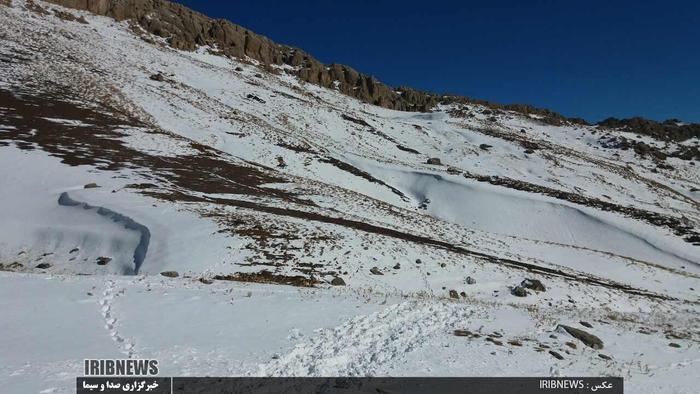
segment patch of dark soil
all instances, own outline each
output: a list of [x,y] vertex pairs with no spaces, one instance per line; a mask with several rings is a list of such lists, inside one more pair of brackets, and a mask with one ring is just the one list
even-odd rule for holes
[[[501,265],[516,269],[522,269],[537,274],[558,277],[568,280],[612,289],[635,295],[658,299],[672,300],[672,297],[635,288],[628,285],[591,276],[585,276],[579,273],[567,272],[554,268],[544,267],[529,263],[498,257],[484,253],[471,250],[446,242],[423,236],[349,219],[328,216],[315,212],[302,211],[295,209],[269,206],[255,202],[236,200],[224,200],[208,197],[181,196],[189,201],[208,202],[240,207],[270,214],[284,216],[337,225],[362,231],[446,250],[454,253],[476,257],[485,262]],[[159,195],[155,191],[154,196]]]
[[[41,149],[61,159],[63,163],[73,166],[82,165],[91,165],[101,170],[148,169],[148,175],[167,179],[177,188],[188,192],[232,194],[269,197],[306,205],[314,205],[310,201],[300,200],[289,192],[259,186],[271,183],[285,183],[286,179],[249,163],[238,160],[200,144],[190,141],[190,147],[198,151],[198,155],[189,155],[174,157],[162,157],[142,152],[128,147],[119,139],[125,135],[118,129],[126,127],[141,127],[143,133],[160,133],[145,124],[108,109],[77,105],[71,98],[59,93],[15,93],[0,89],[0,102],[4,108],[3,122],[16,128],[0,133],[0,141],[12,142],[21,149]],[[83,125],[76,125],[47,120],[46,118],[79,120]]]
[[404,195],[401,191],[386,183],[374,177],[370,174],[362,170],[347,163],[331,157],[319,159],[321,162],[331,164],[338,168],[351,174],[362,178],[370,182],[374,183],[379,184],[389,189],[395,194],[405,200],[408,198]]
[[374,127],[365,121],[364,120],[352,117],[346,114],[340,114],[343,119],[359,125],[362,126],[372,128]]
[[263,283],[288,285],[300,287],[313,287],[320,282],[314,279],[301,276],[291,276],[276,274],[266,270],[254,273],[237,273],[230,275],[217,275],[212,278],[216,280],[233,281],[244,282]]
[[681,237],[687,242],[692,243],[696,236],[700,237],[700,233],[694,230],[693,227],[681,219],[633,207],[619,205],[598,199],[585,196],[581,194],[563,191],[522,181],[500,176],[485,176],[468,173],[464,173],[465,178],[472,179],[498,186],[508,187],[507,188],[546,195],[558,199],[606,211],[616,212],[635,219],[641,220],[656,226],[669,228],[677,235]]
[[294,145],[283,142],[280,142],[276,145],[299,153],[317,154],[317,152],[310,147],[299,145]]
[[403,146],[404,145],[397,144],[396,146],[399,150],[415,154],[420,154],[420,152],[411,148]]

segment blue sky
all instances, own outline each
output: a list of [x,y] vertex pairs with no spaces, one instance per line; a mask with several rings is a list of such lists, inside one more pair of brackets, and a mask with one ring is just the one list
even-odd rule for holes
[[568,116],[578,116],[596,122],[608,116],[627,117],[637,115],[659,120],[671,118],[700,122],[700,1],[600,1],[596,0],[524,1],[399,1],[377,0],[332,1],[300,0],[293,1],[245,0],[222,2],[178,1],[212,17],[225,18],[281,43],[300,47],[325,63],[347,64],[392,86],[403,85],[438,93],[452,93],[502,103],[525,103],[552,109]]

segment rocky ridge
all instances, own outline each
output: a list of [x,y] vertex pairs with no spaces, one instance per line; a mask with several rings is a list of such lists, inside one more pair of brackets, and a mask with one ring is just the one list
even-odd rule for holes
[[[113,18],[118,21],[129,20],[137,33],[149,33],[165,39],[170,46],[177,49],[191,51],[202,45],[207,45],[218,50],[223,55],[256,61],[269,71],[276,71],[272,66],[291,65],[294,74],[301,80],[327,88],[335,88],[344,94],[378,106],[397,110],[426,112],[439,103],[447,104],[455,103],[484,105],[495,110],[512,111],[527,115],[535,115],[544,123],[555,125],[570,123],[587,124],[584,119],[568,118],[553,111],[522,104],[503,105],[456,95],[440,95],[421,91],[406,87],[393,88],[379,81],[373,76],[361,73],[346,65],[336,64],[325,65],[307,53],[297,48],[276,43],[265,37],[227,20],[210,18],[179,4],[163,0],[48,0],[48,2]],[[143,39],[150,40],[145,34]]]

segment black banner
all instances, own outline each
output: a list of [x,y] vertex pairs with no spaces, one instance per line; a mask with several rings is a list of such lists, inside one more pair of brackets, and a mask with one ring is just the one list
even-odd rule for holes
[[487,378],[343,378],[265,378],[243,377],[220,378],[210,377],[197,378],[193,377],[172,378],[166,377],[125,378],[119,377],[82,377],[77,379],[77,394],[100,393],[144,392],[159,394],[177,394],[300,393],[352,394],[356,393],[377,394],[405,393],[410,394],[426,393],[437,394],[578,394],[588,393],[623,394],[623,379],[618,377],[602,378],[580,377],[565,377]]

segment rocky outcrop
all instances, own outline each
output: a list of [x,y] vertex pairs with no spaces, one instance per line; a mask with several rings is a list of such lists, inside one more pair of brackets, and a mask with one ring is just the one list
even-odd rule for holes
[[285,64],[294,67],[296,75],[304,81],[329,88],[336,88],[345,94],[379,106],[400,110],[427,111],[438,103],[439,96],[406,88],[394,89],[380,82],[372,76],[361,73],[347,66],[338,64],[325,65],[300,49],[278,44],[265,37],[226,20],[210,18],[181,5],[162,0],[47,0],[52,3],[71,8],[89,11],[96,14],[111,17],[118,21],[129,20],[144,31],[167,39],[170,46],[182,50],[193,50],[199,45],[210,45],[217,48],[224,55],[243,59],[248,57],[268,66]]
[[676,119],[670,119],[663,122],[658,122],[638,117],[626,119],[609,118],[597,123],[601,127],[611,129],[617,129],[637,134],[650,136],[656,139],[662,140],[683,141],[692,138],[700,138],[700,124],[695,123],[691,124],[685,124]]
[[[361,73],[346,65],[336,64],[325,65],[307,53],[297,48],[276,43],[266,37],[223,19],[213,19],[179,4],[163,0],[46,0],[51,3],[75,9],[86,10],[96,14],[111,17],[118,21],[130,20],[137,32],[144,31],[166,39],[169,45],[176,49],[192,51],[200,45],[210,45],[223,55],[242,59],[249,58],[261,63],[263,67],[272,70],[270,66],[286,64],[293,67],[295,73],[301,80],[328,88],[337,89],[344,94],[375,105],[396,110],[426,112],[439,103],[455,103],[484,105],[497,113],[503,111],[511,111],[526,115],[535,115],[540,122],[553,125],[574,124],[588,124],[585,120],[578,118],[568,118],[553,111],[524,104],[499,104],[456,95],[439,95],[416,90],[406,87],[393,88],[382,83],[372,76]],[[605,127],[626,127],[643,134],[663,136],[670,139],[683,139],[700,136],[700,124],[679,126],[673,120],[661,123],[635,118],[621,121],[611,118],[598,124]]]

